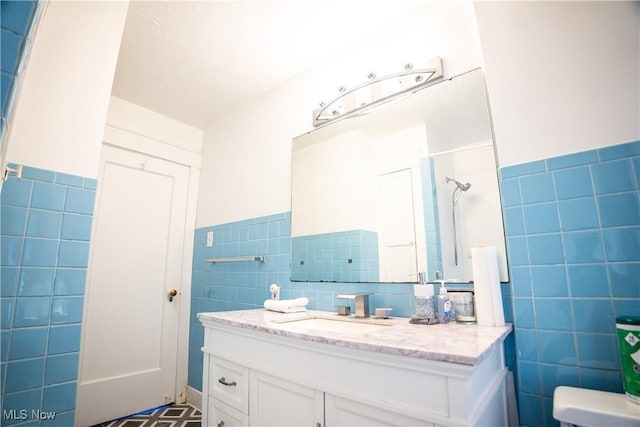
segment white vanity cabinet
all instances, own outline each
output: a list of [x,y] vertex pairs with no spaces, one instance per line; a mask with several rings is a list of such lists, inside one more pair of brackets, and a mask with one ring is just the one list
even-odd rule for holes
[[209,399],[204,400],[207,406],[203,406],[203,412],[208,414],[209,420],[207,425],[225,427],[239,427],[248,425],[248,411],[249,369],[225,359],[221,358],[205,358],[205,369],[203,381],[208,385]]
[[355,427],[368,426],[374,427],[399,426],[434,426],[434,424],[418,418],[409,417],[403,414],[393,411],[383,409],[346,398],[326,393],[325,398],[325,418],[326,426],[351,426]]
[[258,371],[252,371],[250,382],[250,425],[255,426],[312,426],[323,425],[324,413],[324,393],[312,387],[300,384]]
[[[504,363],[502,340],[509,330],[489,345],[483,334],[478,334],[479,347],[486,347],[476,364],[454,363],[396,354],[369,345],[373,350],[349,347],[344,339],[296,334],[280,330],[276,326],[256,327],[260,322],[231,324],[216,318],[217,313],[203,313],[198,316],[205,327],[203,383],[203,426],[310,426],[314,427],[349,426],[507,426],[505,382],[506,370]],[[376,337],[373,333],[368,338],[372,343]],[[417,332],[427,333],[424,327]],[[264,316],[257,311],[256,316]]]
[[202,426],[233,427],[238,427],[247,426],[249,422],[248,415],[240,412],[219,400],[210,396],[207,400],[207,409],[202,411],[203,415],[202,422],[203,420]]

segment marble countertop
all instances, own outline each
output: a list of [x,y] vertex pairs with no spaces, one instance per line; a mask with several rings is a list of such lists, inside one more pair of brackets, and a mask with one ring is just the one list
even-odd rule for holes
[[[428,325],[410,324],[408,318],[391,317],[387,319],[368,318],[364,319],[356,319],[352,315],[345,318],[334,313],[310,310],[297,313],[279,313],[262,309],[221,312],[198,313],[198,317],[204,324],[211,323],[241,328],[308,341],[336,345],[341,347],[385,353],[430,360],[470,365],[475,365],[482,361],[495,346],[499,346],[512,329],[511,323],[500,327],[479,326],[475,324],[458,324],[454,322],[446,324]],[[309,318],[318,318],[354,322],[387,325],[364,333],[348,331],[292,330],[287,322]]]

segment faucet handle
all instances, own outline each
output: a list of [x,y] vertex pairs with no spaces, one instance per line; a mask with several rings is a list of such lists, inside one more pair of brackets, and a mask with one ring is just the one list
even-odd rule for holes
[[338,316],[339,315],[344,316],[348,316],[350,313],[350,305],[345,305],[347,306],[336,306]]
[[383,319],[387,319],[389,316],[389,312],[393,310],[392,308],[375,308],[375,318]]

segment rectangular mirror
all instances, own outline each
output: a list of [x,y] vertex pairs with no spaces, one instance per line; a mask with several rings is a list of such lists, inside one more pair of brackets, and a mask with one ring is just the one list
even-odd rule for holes
[[498,249],[501,281],[508,282],[505,243],[491,121],[482,70],[477,69],[423,89],[371,113],[334,122],[294,139],[292,148],[291,281],[344,282],[416,282],[419,270],[427,272],[429,281],[442,277],[448,281],[472,281],[471,247],[494,246]]

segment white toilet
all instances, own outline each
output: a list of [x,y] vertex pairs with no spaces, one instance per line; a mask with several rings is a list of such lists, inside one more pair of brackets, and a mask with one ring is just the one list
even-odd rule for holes
[[555,388],[553,403],[553,417],[560,422],[562,427],[574,426],[595,427],[640,427],[640,405],[633,402],[624,394],[562,386]]

